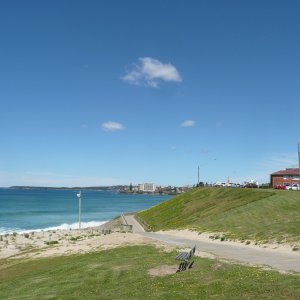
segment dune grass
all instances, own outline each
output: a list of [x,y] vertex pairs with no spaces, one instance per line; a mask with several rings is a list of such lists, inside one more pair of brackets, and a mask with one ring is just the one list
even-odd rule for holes
[[281,191],[246,189],[205,188],[198,188],[188,193],[180,195],[147,210],[138,213],[138,217],[148,224],[151,230],[186,229],[192,229],[201,232],[205,231],[210,232],[224,232],[226,237],[240,240],[249,239],[260,241],[268,241],[287,242],[291,243],[300,241],[300,192],[294,191]]
[[260,268],[235,265],[214,260],[195,257],[194,268],[185,272],[159,277],[150,277],[148,273],[149,269],[163,265],[174,265],[179,263],[174,259],[175,253],[164,253],[151,246],[135,246],[115,249],[88,254],[24,261],[20,260],[0,261],[0,299],[85,299],[205,299],[300,299],[300,275],[291,275],[281,274],[275,271],[267,271]]

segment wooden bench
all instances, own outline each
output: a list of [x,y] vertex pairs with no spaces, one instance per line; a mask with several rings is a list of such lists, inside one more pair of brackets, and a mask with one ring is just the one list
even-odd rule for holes
[[190,262],[186,261],[181,263],[180,264],[178,270],[177,269],[176,273],[185,271],[187,269],[191,269],[194,263],[194,261]]
[[196,250],[196,246],[195,246],[188,252],[181,252],[177,255],[175,259],[179,260],[183,260],[183,262],[181,262],[176,273],[184,271],[187,269],[191,269],[195,261],[189,262],[190,258],[194,255]]
[[196,246],[195,246],[188,252],[181,252],[177,255],[175,259],[180,260],[189,260],[194,254],[196,250]]

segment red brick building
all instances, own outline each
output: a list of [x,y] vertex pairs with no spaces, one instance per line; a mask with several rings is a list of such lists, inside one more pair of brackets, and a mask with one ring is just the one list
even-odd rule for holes
[[286,168],[288,169],[278,171],[271,174],[270,176],[270,180],[271,184],[273,187],[277,185],[284,185],[289,184],[300,183],[299,172],[299,168]]

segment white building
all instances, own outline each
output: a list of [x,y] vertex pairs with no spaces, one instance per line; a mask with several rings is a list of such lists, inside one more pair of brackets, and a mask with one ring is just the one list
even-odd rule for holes
[[155,184],[153,183],[145,183],[143,184],[139,184],[138,186],[138,190],[144,192],[148,192],[152,193],[155,192],[156,188]]

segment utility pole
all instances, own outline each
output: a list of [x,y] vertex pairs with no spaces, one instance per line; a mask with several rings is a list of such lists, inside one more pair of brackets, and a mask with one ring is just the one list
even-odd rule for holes
[[[299,184],[300,182],[300,143],[298,143],[298,159],[299,173]],[[298,188],[299,190],[299,187]]]
[[197,186],[199,186],[199,164],[198,167],[198,179]]

